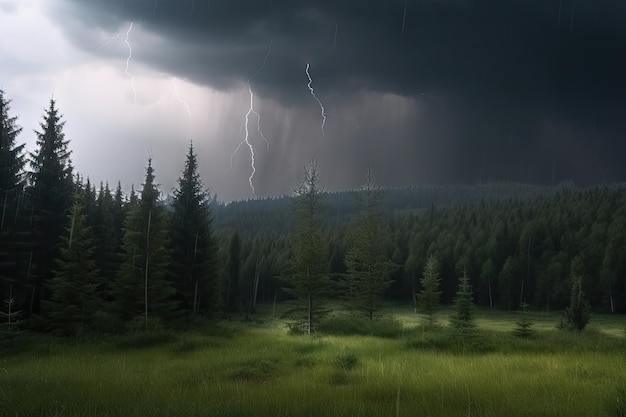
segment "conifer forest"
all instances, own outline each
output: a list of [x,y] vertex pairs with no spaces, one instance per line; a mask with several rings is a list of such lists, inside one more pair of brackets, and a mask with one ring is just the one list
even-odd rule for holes
[[[126,192],[120,182],[94,184],[72,166],[71,139],[64,135],[64,116],[51,99],[36,133],[36,150],[27,153],[17,139],[21,129],[4,93],[0,90],[0,301],[0,353],[37,356],[40,348],[50,342],[45,358],[67,343],[115,343],[119,349],[171,345],[174,352],[227,352],[219,346],[239,346],[235,335],[246,338],[245,346],[295,346],[285,354],[300,365],[287,365],[272,354],[248,353],[249,361],[225,359],[227,389],[249,383],[252,396],[237,406],[214,404],[220,415],[269,415],[285,404],[285,415],[316,415],[314,404],[300,405],[280,396],[266,402],[263,395],[276,395],[294,369],[301,369],[341,392],[366,377],[355,374],[409,348],[414,361],[439,351],[452,354],[447,360],[480,360],[482,354],[517,355],[518,349],[530,358],[572,343],[588,355],[621,351],[626,335],[626,186],[615,183],[581,189],[570,183],[548,186],[501,182],[468,186],[417,186],[389,189],[378,186],[373,170],[364,171],[361,189],[326,192],[315,160],[305,167],[290,196],[221,202],[201,179],[198,154],[190,141],[174,192],[166,195],[159,187],[159,160],[144,159],[144,179]],[[82,393],[79,401],[60,406],[68,392],[57,392],[61,399],[36,401],[32,408],[22,408],[15,380],[5,377],[0,390],[13,392],[13,400],[0,394],[0,415],[86,415],[136,415],[178,409],[177,401],[152,408],[161,388],[149,388],[155,397],[132,413],[119,403],[117,412],[104,402],[84,409],[92,394]],[[379,385],[361,387],[380,400],[360,415],[412,414],[403,407],[406,395],[419,396],[409,375],[397,370]],[[599,415],[624,415],[624,382],[609,371],[593,369],[604,374],[604,389],[592,403]],[[459,400],[459,408],[439,407],[439,394],[433,394],[432,415],[474,408],[509,413],[505,401],[496,406],[473,390],[469,400]],[[359,406],[350,402],[328,409],[328,415],[346,415]],[[193,408],[202,401],[193,396],[179,415],[205,415]],[[386,340],[404,340],[401,350],[391,354]],[[625,369],[619,355],[608,358],[609,368]],[[267,381],[277,383],[271,394],[258,392]],[[334,405],[342,402],[332,394],[316,392]],[[452,385],[450,396],[466,395],[464,389]],[[331,369],[322,378],[314,372],[323,365]],[[0,362],[9,376],[17,366]],[[512,403],[542,388],[533,381],[533,388]],[[555,394],[560,404],[568,391],[564,388]],[[79,344],[67,348],[84,358]],[[348,338],[357,336],[376,338],[366,342]],[[551,402],[543,396],[537,411]],[[99,351],[104,363],[114,359]],[[158,351],[145,351],[161,361]],[[606,322],[612,336],[602,332]],[[565,356],[579,351],[565,349]],[[441,369],[457,366],[447,362]]]

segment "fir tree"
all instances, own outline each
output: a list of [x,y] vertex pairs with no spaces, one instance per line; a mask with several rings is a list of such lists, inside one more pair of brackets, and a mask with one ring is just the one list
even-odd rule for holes
[[23,197],[25,156],[24,151],[24,144],[16,144],[17,137],[22,129],[17,124],[17,117],[10,116],[10,100],[5,98],[4,91],[0,88],[0,301],[5,300],[14,312],[18,306],[17,295],[24,294],[30,248],[30,240],[29,225],[23,221],[25,214]]
[[96,244],[96,248],[94,256],[96,264],[100,272],[100,293],[105,300],[107,297],[107,290],[118,271],[118,260],[119,238],[121,227],[114,223],[115,208],[113,199],[108,184],[105,185],[101,183],[95,202],[92,218],[90,223],[92,228],[94,241]]
[[513,331],[513,335],[520,338],[531,338],[535,333],[532,327],[534,324],[532,320],[528,316],[527,311],[528,305],[527,303],[523,303],[520,305],[519,318],[516,322],[516,326]]
[[174,210],[171,229],[173,251],[172,256],[172,265],[177,289],[181,299],[183,308],[197,314],[201,312],[209,316],[215,314],[220,305],[219,283],[216,265],[216,253],[217,249],[213,232],[211,209],[208,200],[208,193],[204,187],[198,171],[197,157],[193,148],[193,144],[190,144],[182,174],[178,180],[178,186],[174,193],[173,206]]
[[465,270],[459,280],[459,284],[454,303],[454,314],[450,317],[452,344],[460,346],[463,350],[468,349],[478,349],[482,348],[480,339],[476,330],[476,326],[474,322],[473,313],[473,291]]
[[284,289],[304,305],[305,316],[303,321],[306,333],[312,334],[320,317],[321,311],[320,305],[321,298],[329,289],[328,267],[321,228],[323,188],[319,182],[319,175],[317,163],[312,162],[309,167],[305,168],[303,181],[294,188],[293,206],[296,224],[291,240],[291,251],[289,282],[292,288]]
[[421,290],[417,297],[417,301],[421,312],[427,316],[429,326],[431,327],[435,325],[436,321],[436,313],[439,307],[441,294],[440,287],[440,278],[437,260],[434,256],[430,256],[427,261],[421,281]]
[[42,132],[37,132],[36,151],[30,154],[30,163],[32,170],[30,174],[31,194],[34,201],[34,261],[36,268],[35,275],[31,274],[33,291],[32,302],[30,308],[30,313],[38,313],[40,309],[40,301],[49,297],[45,290],[47,281],[51,277],[55,259],[58,258],[62,232],[66,217],[72,205],[73,185],[73,177],[70,156],[71,152],[68,148],[69,141],[65,139],[63,129],[64,123],[52,99],[41,124]]
[[381,220],[380,209],[382,195],[380,189],[375,184],[373,171],[371,169],[366,172],[365,183],[356,195],[360,209],[356,222],[351,231],[351,245],[346,254],[345,261],[347,269],[347,278],[345,282],[350,298],[350,302],[353,307],[365,313],[368,319],[372,320],[374,314],[380,307],[384,292],[392,281],[388,279],[393,266],[389,260],[387,246],[389,238]]
[[[16,197],[21,189],[23,181],[23,171],[25,163],[24,144],[17,145],[16,140],[22,129],[17,123],[17,117],[13,117],[9,115],[10,107],[10,101],[4,97],[4,91],[0,88],[0,196],[5,200],[10,193],[12,197]],[[4,218],[6,216],[6,211],[3,205]]]
[[168,229],[166,208],[159,202],[159,192],[154,180],[154,172],[151,159],[149,159],[140,200],[130,210],[126,219],[123,239],[120,270],[112,290],[116,312],[121,319],[128,320],[140,316],[145,322],[146,329],[149,316],[161,320],[169,320],[177,315],[177,304],[173,299],[175,290],[169,279],[169,267],[170,257],[167,248],[167,237]]
[[65,229],[65,234],[62,238],[63,245],[60,251],[60,256],[56,261],[57,268],[53,272],[52,278],[47,282],[51,292],[51,301],[42,301],[44,313],[49,319],[49,326],[51,330],[63,335],[75,335],[88,328],[91,323],[98,306],[97,292],[98,282],[98,272],[94,260],[94,246],[89,236],[91,232],[86,223],[86,219],[79,204],[75,203],[68,218],[68,224]]

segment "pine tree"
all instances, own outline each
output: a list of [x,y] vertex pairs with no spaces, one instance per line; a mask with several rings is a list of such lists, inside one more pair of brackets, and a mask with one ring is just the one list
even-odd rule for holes
[[[3,199],[6,199],[10,192],[12,196],[17,196],[21,188],[23,181],[23,171],[25,163],[24,148],[25,144],[17,145],[16,140],[22,129],[17,123],[17,117],[12,117],[9,115],[10,107],[10,101],[4,97],[4,91],[0,88],[0,192]],[[3,208],[4,213],[3,217],[7,217],[4,205]]]
[[44,313],[49,319],[49,326],[51,330],[63,335],[75,335],[89,328],[98,306],[97,288],[99,283],[98,270],[94,261],[94,246],[90,236],[91,232],[86,223],[86,217],[82,212],[82,208],[77,201],[68,216],[68,224],[65,229],[65,234],[62,238],[63,245],[60,251],[60,256],[56,261],[57,267],[48,283],[51,293],[51,301],[42,301]]
[[290,261],[290,270],[289,281],[292,288],[284,289],[304,305],[305,316],[303,322],[306,332],[310,334],[313,332],[321,314],[321,298],[329,289],[328,267],[321,228],[323,187],[319,184],[319,175],[317,163],[313,162],[303,172],[304,177],[302,182],[294,187],[293,208],[295,216],[295,229],[291,238],[291,245],[292,253]]
[[4,91],[0,88],[0,303],[4,300],[13,312],[18,310],[18,297],[25,294],[25,282],[30,249],[30,239],[29,226],[23,219],[25,215],[23,196],[24,182],[24,167],[25,163],[24,144],[17,145],[16,140],[22,128],[17,125],[17,117],[10,116],[10,100],[5,98]]
[[42,132],[37,132],[36,151],[30,154],[30,163],[32,170],[30,174],[31,194],[33,199],[34,209],[34,260],[36,271],[32,277],[33,294],[31,298],[30,313],[36,313],[40,312],[40,300],[49,298],[46,282],[51,278],[55,258],[58,258],[65,219],[72,205],[72,199],[74,188],[70,156],[71,152],[68,148],[69,141],[65,139],[63,129],[64,123],[52,99],[41,124]]
[[459,285],[454,304],[454,312],[450,319],[451,329],[451,334],[453,344],[457,345],[464,349],[477,349],[481,348],[480,338],[477,333],[473,317],[473,291],[465,270],[459,280]]
[[154,172],[151,159],[149,159],[140,200],[132,207],[126,219],[123,239],[120,270],[112,290],[116,311],[121,320],[129,320],[140,316],[147,329],[149,316],[162,321],[174,318],[177,314],[177,304],[173,299],[175,290],[169,279],[170,256],[167,247],[167,237],[168,229],[166,208],[159,202],[159,192],[154,180]]
[[528,304],[524,302],[520,306],[520,312],[519,310],[520,317],[516,322],[516,326],[513,331],[513,335],[520,338],[531,338],[535,333],[532,327],[534,324],[532,320],[530,320],[527,313]]
[[469,279],[465,271],[459,279],[459,285],[454,304],[454,312],[450,320],[452,327],[457,330],[465,330],[472,329],[475,327],[472,310],[473,310],[473,294]]
[[209,316],[214,315],[220,307],[219,279],[216,266],[216,255],[217,249],[215,239],[213,235],[212,214],[208,199],[208,193],[204,187],[198,171],[197,157],[193,148],[193,144],[190,144],[183,171],[178,180],[178,186],[174,193],[173,206],[174,210],[171,229],[173,251],[172,256],[172,265],[177,289],[181,299],[183,308],[191,311],[195,314],[202,313]]
[[347,269],[347,280],[344,281],[351,297],[350,302],[354,308],[364,312],[369,320],[373,320],[373,315],[380,307],[384,293],[392,281],[388,279],[392,269],[392,265],[389,259],[387,247],[389,236],[382,223],[380,212],[380,207],[382,196],[380,189],[375,184],[373,171],[371,169],[366,172],[365,181],[360,192],[356,194],[360,211],[351,232],[351,245],[346,254],[345,261]]
[[436,313],[439,307],[441,294],[440,287],[440,278],[437,260],[434,256],[430,256],[427,261],[421,281],[420,281],[422,288],[420,292],[417,296],[417,302],[421,312],[427,316],[428,320],[428,326],[433,327],[436,322]]

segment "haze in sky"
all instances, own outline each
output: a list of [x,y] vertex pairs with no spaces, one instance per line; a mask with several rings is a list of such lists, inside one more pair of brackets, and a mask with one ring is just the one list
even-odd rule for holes
[[383,186],[462,184],[505,180],[548,184],[571,180],[582,186],[625,180],[626,88],[626,2],[603,0],[262,0],[0,0],[0,82],[24,131],[19,138],[31,151],[44,110],[53,97],[62,112],[76,170],[95,183],[121,181],[125,189],[142,182],[147,158],[152,155],[157,180],[167,194],[181,172],[188,143],[193,139],[205,183],[221,201],[289,193],[307,162],[316,157],[327,189],[358,187],[367,166],[374,167]]

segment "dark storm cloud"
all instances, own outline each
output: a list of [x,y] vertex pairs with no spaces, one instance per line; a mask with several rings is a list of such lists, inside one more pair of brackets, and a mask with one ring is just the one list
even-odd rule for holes
[[[624,116],[626,89],[626,2],[601,0],[281,0],[66,0],[67,6],[59,15],[75,42],[87,50],[95,50],[76,29],[98,27],[114,34],[124,21],[140,22],[144,28],[167,39],[165,49],[143,51],[135,58],[164,71],[219,89],[230,89],[250,77],[259,66],[271,41],[272,51],[266,70],[253,81],[258,94],[290,106],[309,99],[304,70],[305,62],[311,62],[317,92],[347,99],[364,91],[396,94],[431,101],[434,95],[444,97],[448,116],[447,139],[454,151],[444,157],[456,168],[447,174],[451,180],[471,171],[475,180],[484,177],[500,178],[514,162],[520,166],[518,179],[539,179],[557,161],[572,172],[580,163],[563,157],[555,146],[548,155],[536,153],[545,151],[545,135],[560,135],[556,142],[593,155],[608,166],[616,166],[616,155],[624,150],[618,138],[625,132],[615,124]],[[603,147],[567,139],[578,135],[604,137]],[[553,126],[572,125],[573,134]],[[537,164],[534,174],[523,166]],[[546,120],[556,124],[547,129]]]
[[465,91],[491,99],[517,94],[522,99],[539,94],[571,101],[594,99],[598,101],[620,100],[625,90],[623,55],[626,49],[626,3],[618,1],[564,0],[434,0],[410,1],[348,0],[339,1],[249,0],[68,0],[76,6],[78,14],[66,13],[90,26],[99,26],[110,32],[116,31],[120,21],[139,21],[148,29],[171,40],[172,50],[142,54],[152,64],[202,83],[224,88],[248,77],[258,65],[269,43],[273,42],[271,69],[256,83],[269,95],[278,96],[289,95],[301,90],[304,63],[307,59],[314,65],[317,85],[329,89],[352,90],[365,89],[410,95],[435,89]]

